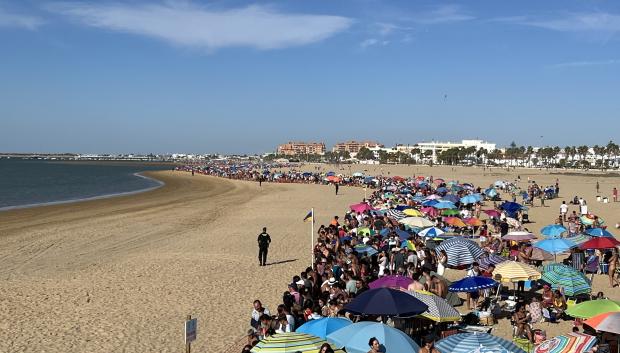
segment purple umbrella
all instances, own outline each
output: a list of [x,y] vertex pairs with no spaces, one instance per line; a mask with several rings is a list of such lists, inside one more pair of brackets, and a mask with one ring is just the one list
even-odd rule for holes
[[402,288],[407,289],[408,287],[413,281],[410,277],[396,275],[394,276],[385,276],[378,279],[374,281],[369,283],[369,287],[372,289],[384,287],[393,288],[397,289]]

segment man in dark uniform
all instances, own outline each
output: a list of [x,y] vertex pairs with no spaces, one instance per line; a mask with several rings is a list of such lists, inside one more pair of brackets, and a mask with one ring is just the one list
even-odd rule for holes
[[337,183],[333,184],[335,185],[335,194],[338,195],[339,188],[339,184]]
[[270,235],[267,233],[267,229],[268,228],[264,227],[262,233],[259,234],[257,239],[259,248],[259,262],[260,266],[266,266],[266,262],[268,250],[269,245],[271,241]]

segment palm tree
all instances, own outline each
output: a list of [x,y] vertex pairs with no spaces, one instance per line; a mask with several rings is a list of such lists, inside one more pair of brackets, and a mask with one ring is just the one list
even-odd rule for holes
[[583,166],[581,167],[585,166],[585,158],[589,151],[589,147],[584,145],[577,147],[577,151],[580,156],[580,164]]

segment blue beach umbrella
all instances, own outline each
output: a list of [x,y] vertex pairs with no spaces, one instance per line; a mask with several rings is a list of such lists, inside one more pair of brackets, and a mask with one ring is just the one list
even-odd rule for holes
[[567,229],[566,228],[562,226],[557,224],[552,224],[554,225],[548,225],[542,228],[541,230],[541,234],[548,237],[558,237],[563,233],[567,231]]
[[488,188],[484,190],[485,195],[491,198],[492,198],[498,195],[498,193],[495,188]]
[[460,199],[455,195],[451,194],[447,194],[449,195],[445,195],[440,201],[448,201],[452,203],[456,203],[459,202]]
[[457,208],[454,203],[447,201],[441,201],[434,205],[433,207],[439,209],[453,209]]
[[440,352],[463,353],[468,353],[484,347],[484,349],[504,349],[508,352],[515,353],[525,353],[525,351],[517,346],[512,342],[499,337],[484,333],[459,333],[447,337],[436,342],[435,346]]
[[605,229],[601,228],[590,228],[585,231],[585,233],[591,236],[602,237],[615,237],[610,232]]
[[428,307],[421,301],[401,291],[388,288],[369,289],[344,306],[345,311],[358,315],[374,315],[397,316],[401,316],[405,317],[417,315],[426,311]]
[[396,229],[395,232],[399,237],[400,240],[403,241],[408,239],[408,238],[412,235],[407,232],[400,229]]
[[448,291],[453,292],[476,292],[481,289],[489,288],[497,286],[498,282],[490,278],[481,276],[475,276],[471,277],[466,277],[458,281],[454,282],[449,286]]
[[440,187],[435,190],[438,193],[447,193],[449,190],[445,187]]
[[348,353],[367,353],[369,349],[368,342],[370,338],[375,337],[383,345],[381,352],[390,353],[417,352],[421,349],[413,340],[402,331],[378,322],[363,321],[345,327],[328,335],[327,341],[340,348],[344,347]]
[[469,204],[473,204],[479,201],[477,198],[472,195],[469,195],[465,196],[460,199],[460,203],[465,205]]
[[353,324],[349,319],[343,318],[329,317],[319,318],[321,319],[310,320],[295,330],[298,332],[304,333],[316,336],[326,340],[327,335],[349,325]]
[[336,174],[335,172],[331,171],[330,171],[326,173],[326,176],[335,176]]
[[514,202],[505,202],[499,206],[501,207],[500,208],[506,211],[507,215],[512,218],[515,218],[517,212],[522,209],[522,205],[519,204]]
[[423,202],[422,203],[423,206],[428,206],[432,207],[440,202],[438,201],[433,199],[431,200],[427,200]]
[[378,252],[376,249],[370,246],[366,245],[359,244],[355,246],[354,249],[356,252],[365,256],[371,256],[377,254]]
[[533,243],[533,246],[539,248],[548,252],[555,255],[561,253],[568,251],[572,248],[577,247],[577,244],[569,240],[560,238],[552,238],[543,240]]

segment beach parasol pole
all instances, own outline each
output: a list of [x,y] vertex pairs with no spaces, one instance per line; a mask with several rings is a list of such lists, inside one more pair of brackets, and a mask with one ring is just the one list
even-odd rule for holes
[[312,217],[311,224],[311,265],[313,269],[314,267],[314,263],[315,259],[314,254],[314,214],[314,208],[311,208]]

